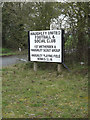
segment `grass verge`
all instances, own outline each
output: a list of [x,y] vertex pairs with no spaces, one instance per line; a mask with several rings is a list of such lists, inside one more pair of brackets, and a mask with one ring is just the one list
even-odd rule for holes
[[5,56],[18,55],[28,54],[28,51],[26,50],[20,51],[22,52],[14,50],[13,51],[7,48],[3,48],[1,49],[0,50],[0,56]]
[[70,68],[72,72],[68,72],[65,70],[63,70],[62,74],[57,76],[57,73],[53,69],[51,70],[47,68],[43,70],[41,68],[35,73],[32,68],[29,67],[32,66],[28,63],[22,64],[23,63],[11,66],[2,68],[2,110],[3,118],[52,118],[88,118],[88,80],[87,67],[81,66],[74,66],[74,68]]

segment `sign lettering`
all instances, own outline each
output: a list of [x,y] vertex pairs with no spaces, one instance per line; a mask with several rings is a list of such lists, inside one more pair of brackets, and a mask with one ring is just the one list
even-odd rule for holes
[[30,61],[34,61],[47,62],[57,62],[61,63],[62,61],[62,30],[47,30],[43,31],[29,31],[30,45]]

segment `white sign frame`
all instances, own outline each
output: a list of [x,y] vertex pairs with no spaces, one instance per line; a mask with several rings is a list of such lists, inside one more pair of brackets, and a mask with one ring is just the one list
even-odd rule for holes
[[51,30],[35,31],[28,31],[28,60],[32,62],[49,62],[58,63],[62,63],[63,61],[63,52],[64,54],[63,49],[64,48],[63,45],[64,47],[63,40],[63,35],[64,31],[63,33],[64,30],[60,29],[62,30]]

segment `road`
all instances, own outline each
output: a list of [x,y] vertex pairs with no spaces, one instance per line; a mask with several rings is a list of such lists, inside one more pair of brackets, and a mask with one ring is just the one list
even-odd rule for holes
[[21,62],[26,60],[27,62],[27,55],[21,55],[17,56],[8,56],[0,57],[0,67],[8,66],[14,64]]

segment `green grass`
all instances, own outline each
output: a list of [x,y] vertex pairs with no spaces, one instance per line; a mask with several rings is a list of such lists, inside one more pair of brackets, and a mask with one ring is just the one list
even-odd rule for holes
[[0,56],[5,56],[16,55],[16,53],[0,53]]
[[11,50],[7,48],[4,48],[0,49],[0,56],[4,56],[15,55],[16,53]]
[[27,64],[26,64],[19,64],[8,67],[4,67],[2,70],[2,112],[3,118],[52,118],[87,118],[88,116],[88,80],[87,67],[79,66],[75,66],[70,70],[73,72],[69,72],[65,70],[64,69],[61,75],[57,75],[57,74],[55,70],[46,68],[44,70],[40,68],[38,70],[36,74],[27,62]]
[[0,53],[3,52],[1,53],[6,53],[11,51],[11,50],[7,48],[3,48],[1,49],[0,47]]
[[28,54],[28,51],[27,50],[23,50],[22,52],[16,50],[12,50],[7,48],[3,48],[1,49],[0,50],[0,56],[5,56],[18,55],[22,55],[20,54],[24,55],[22,54]]

